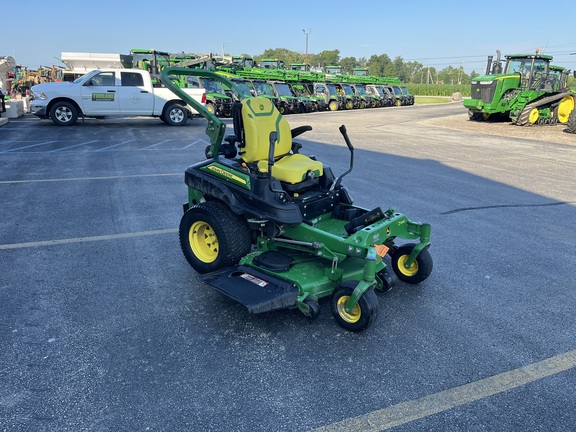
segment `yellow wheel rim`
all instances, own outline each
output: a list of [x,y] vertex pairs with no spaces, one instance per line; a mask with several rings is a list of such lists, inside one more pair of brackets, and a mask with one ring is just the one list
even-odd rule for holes
[[565,96],[561,101],[558,107],[558,121],[561,123],[566,123],[575,105],[573,96]]
[[408,277],[411,277],[416,275],[418,271],[418,264],[416,260],[412,263],[410,267],[407,268],[405,265],[408,260],[409,256],[410,255],[402,255],[398,260],[398,270],[404,275]]
[[215,261],[218,255],[219,250],[218,239],[212,227],[208,223],[201,221],[197,221],[191,227],[189,233],[189,244],[195,256],[201,261],[205,263],[211,263]]
[[337,301],[337,310],[340,317],[345,321],[349,323],[354,323],[358,322],[361,316],[361,311],[360,307],[357,303],[350,314],[345,309],[347,304],[350,299],[350,296],[341,296]]
[[529,117],[529,123],[531,124],[535,124],[539,118],[539,112],[537,108],[533,108],[530,112]]

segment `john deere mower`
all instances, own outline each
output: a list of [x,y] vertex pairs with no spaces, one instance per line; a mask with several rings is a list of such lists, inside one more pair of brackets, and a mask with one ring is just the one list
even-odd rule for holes
[[208,122],[206,132],[210,139],[205,160],[189,166],[184,173],[189,195],[179,227],[180,244],[186,260],[201,275],[200,279],[220,292],[244,305],[253,314],[288,308],[298,309],[307,317],[316,318],[320,311],[319,300],[329,296],[332,312],[337,322],[346,330],[358,332],[368,328],[377,318],[379,306],[375,291],[388,291],[395,279],[412,284],[421,283],[431,274],[433,263],[429,252],[431,228],[429,224],[414,222],[392,208],[364,208],[354,205],[350,194],[343,184],[343,178],[353,170],[354,148],[343,125],[339,129],[350,153],[349,169],[337,176],[328,165],[300,152],[303,145],[293,140],[313,127],[303,126],[292,129],[270,100],[245,94],[226,78],[206,70],[170,68],[163,70],[164,75],[189,75],[209,77],[224,83],[241,97],[233,108],[232,118],[234,133],[226,136],[226,124],[166,79],[170,89],[204,116]]

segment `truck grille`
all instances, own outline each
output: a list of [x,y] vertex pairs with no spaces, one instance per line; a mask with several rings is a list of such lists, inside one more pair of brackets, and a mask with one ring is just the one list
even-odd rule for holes
[[497,80],[488,85],[486,84],[473,83],[471,87],[471,99],[479,99],[486,103],[492,103],[497,85]]

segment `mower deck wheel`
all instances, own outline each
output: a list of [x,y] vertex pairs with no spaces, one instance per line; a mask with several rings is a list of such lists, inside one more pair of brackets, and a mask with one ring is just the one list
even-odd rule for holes
[[347,312],[345,308],[354,290],[357,285],[357,281],[347,281],[342,284],[332,293],[331,306],[333,314],[338,324],[345,329],[354,332],[359,332],[366,329],[375,321],[378,315],[379,307],[378,300],[375,293],[372,289],[367,290],[360,298],[357,303],[352,312]]
[[412,284],[416,284],[425,280],[430,274],[432,272],[433,264],[432,258],[427,249],[421,251],[414,262],[408,267],[405,265],[415,245],[416,244],[410,243],[398,247],[394,252],[392,256],[392,266],[395,273],[400,280]]

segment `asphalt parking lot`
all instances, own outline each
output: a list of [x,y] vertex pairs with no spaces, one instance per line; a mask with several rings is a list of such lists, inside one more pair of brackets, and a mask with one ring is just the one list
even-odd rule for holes
[[182,176],[186,167],[204,157],[206,121],[197,118],[183,127],[170,127],[155,119],[92,119],[65,129],[27,115],[0,128],[0,431],[519,431],[565,431],[574,429],[576,389],[576,253],[576,135],[574,145],[443,128],[429,124],[429,120],[463,114],[461,103],[287,116],[292,127],[309,124],[315,129],[303,135],[304,153],[313,154],[339,174],[348,168],[349,154],[337,127],[344,123],[356,150],[354,170],[344,181],[359,206],[394,208],[414,220],[431,223],[434,272],[419,286],[399,285],[379,297],[380,317],[365,333],[352,334],[337,326],[325,301],[319,317],[311,321],[294,309],[255,316],[200,282],[180,251],[177,229],[187,195]]

